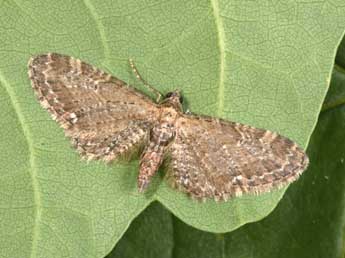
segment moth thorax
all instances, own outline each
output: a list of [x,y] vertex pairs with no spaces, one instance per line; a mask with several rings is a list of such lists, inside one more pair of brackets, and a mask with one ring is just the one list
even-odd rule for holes
[[174,106],[167,106],[169,107],[165,107],[161,108],[160,121],[162,123],[168,122],[169,123],[174,123],[178,115],[179,110],[178,112]]
[[174,137],[175,135],[175,128],[173,124],[165,122],[157,126],[152,129],[151,134],[150,140],[157,143],[157,144],[164,145],[168,144]]

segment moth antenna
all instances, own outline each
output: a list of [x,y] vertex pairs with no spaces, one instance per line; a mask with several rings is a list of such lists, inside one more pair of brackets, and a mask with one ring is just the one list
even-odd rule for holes
[[162,94],[156,89],[152,86],[145,80],[142,77],[138,71],[138,70],[135,65],[132,59],[130,57],[129,62],[129,63],[131,67],[133,72],[138,80],[142,82],[152,93],[156,95],[156,101],[158,104],[161,98],[162,98]]

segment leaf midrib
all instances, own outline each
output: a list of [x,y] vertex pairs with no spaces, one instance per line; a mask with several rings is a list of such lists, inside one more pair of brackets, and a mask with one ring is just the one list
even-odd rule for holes
[[104,27],[104,26],[100,20],[95,8],[94,7],[90,0],[83,0],[85,6],[89,11],[95,23],[100,36],[101,42],[103,46],[103,54],[104,56],[103,65],[107,66],[106,59],[107,61],[110,55],[110,48],[107,42],[106,33]]
[[[211,6],[215,20],[216,30],[217,28],[219,55],[219,73],[218,96],[218,107],[216,113],[218,117],[223,117],[224,103],[224,88],[225,66],[225,39],[223,23],[220,14],[219,6],[217,0],[211,0]],[[89,11],[97,27],[103,47],[104,60],[103,65],[108,66],[106,61],[110,54],[110,49],[107,43],[107,38],[106,33],[104,29],[104,26],[100,20],[98,15],[93,5],[90,0],[83,0],[84,4]]]
[[223,117],[224,103],[224,89],[225,57],[225,41],[224,28],[222,20],[220,16],[220,12],[218,2],[217,0],[211,0],[212,10],[213,8],[213,14],[215,19],[215,23],[217,31],[218,38],[217,43],[218,41],[219,55],[219,77],[218,98],[218,105],[217,116],[219,117]]

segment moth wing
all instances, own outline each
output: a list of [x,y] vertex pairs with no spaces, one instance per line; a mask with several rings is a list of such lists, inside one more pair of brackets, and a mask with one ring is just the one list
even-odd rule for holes
[[81,154],[89,159],[102,159],[109,161],[123,155],[128,155],[144,143],[153,124],[157,119],[157,105],[150,99],[122,81],[86,63],[71,57],[54,53],[48,53],[31,58],[28,65],[29,73],[33,88],[41,104],[64,129],[66,135],[70,137]]
[[176,123],[177,131],[175,140],[171,145],[168,153],[169,157],[167,176],[170,183],[175,187],[187,193],[197,199],[213,198],[217,200],[226,200],[232,196],[237,196],[243,193],[259,193],[268,191],[275,187],[281,187],[295,180],[306,168],[308,164],[308,158],[302,149],[289,139],[276,133],[241,124],[208,117],[184,115],[179,118]]

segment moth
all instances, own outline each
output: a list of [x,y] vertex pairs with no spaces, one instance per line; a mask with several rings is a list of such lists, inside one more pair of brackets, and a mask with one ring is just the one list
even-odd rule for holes
[[171,91],[164,96],[142,79],[132,60],[130,63],[134,73],[156,96],[156,101],[119,79],[76,58],[55,53],[49,53],[31,57],[28,66],[30,80],[40,103],[62,127],[74,146],[82,156],[90,160],[102,160],[109,162],[122,158],[131,159],[134,153],[140,154],[139,173],[137,182],[139,191],[143,192],[148,186],[153,176],[163,164],[166,169],[166,178],[171,185],[197,199],[208,199],[223,200],[246,193],[262,193],[287,184],[295,180],[308,167],[308,157],[297,144],[285,137],[273,132],[238,123],[216,118],[184,112],[182,106],[182,97],[179,90]]

